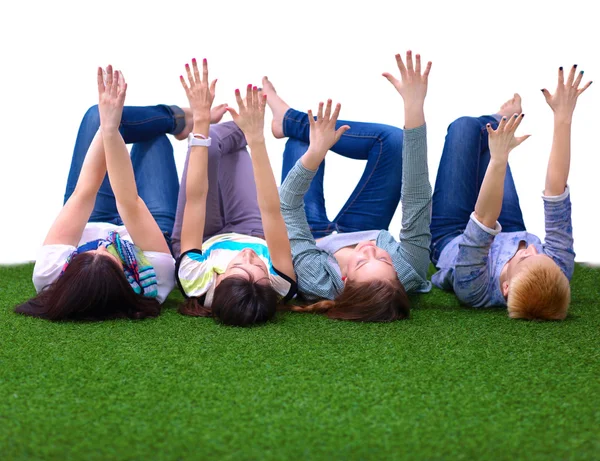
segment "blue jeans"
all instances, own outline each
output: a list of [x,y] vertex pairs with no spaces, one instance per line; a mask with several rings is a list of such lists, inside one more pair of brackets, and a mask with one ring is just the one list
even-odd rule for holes
[[[491,116],[461,117],[449,125],[444,147],[437,175],[432,201],[432,219],[430,229],[432,234],[431,251],[431,261],[436,264],[445,245],[465,230],[474,209],[490,158],[486,124],[490,122],[494,130],[498,124],[497,120]],[[502,230],[508,232],[524,231],[525,227],[517,193],[510,168],[507,168],[504,186],[504,194],[501,212],[498,220],[502,226]]]
[[[120,132],[127,144],[132,143],[131,158],[139,196],[143,199],[169,244],[175,218],[179,185],[179,181],[171,143],[165,133],[176,134],[182,130],[185,123],[180,109],[162,105],[143,107],[124,107],[120,128]],[[65,203],[74,191],[88,149],[100,125],[98,106],[92,106],[83,117],[76,140],[64,198]],[[96,198],[95,205],[88,222],[106,222],[118,225],[123,224],[116,207],[116,200],[106,174]]]
[[[333,221],[329,220],[326,213],[323,184],[325,168],[325,160],[320,166],[304,199],[307,219],[313,236],[319,238],[336,232],[349,232],[387,229],[400,201],[402,180],[402,157],[403,131],[399,128],[382,124],[338,120],[336,127],[347,125],[351,127],[330,150],[349,159],[366,160],[364,172],[357,185],[341,210]],[[283,155],[282,182],[298,160],[308,150],[310,127],[307,114],[290,108],[285,115],[283,123],[283,133],[288,138]]]

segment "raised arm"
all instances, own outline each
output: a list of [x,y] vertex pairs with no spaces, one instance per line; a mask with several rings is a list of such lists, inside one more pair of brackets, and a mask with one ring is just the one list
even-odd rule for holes
[[102,69],[98,69],[99,110],[100,116],[100,130],[102,134],[107,168],[109,179],[116,201],[119,214],[134,243],[142,250],[170,253],[161,231],[142,199],[138,195],[133,168],[128,150],[119,130],[127,86],[120,71],[113,72],[112,66],[108,65],[106,72],[106,81],[104,83]]
[[515,114],[509,118],[503,117],[496,130],[492,129],[490,124],[486,124],[489,137],[490,159],[480,190],[475,207],[475,217],[482,225],[494,230],[501,211],[504,192],[504,185],[509,153],[530,136],[515,137],[515,133],[525,114]]
[[44,241],[43,245],[62,244],[77,246],[94,207],[96,196],[106,173],[106,166],[102,135],[97,132],[89,148],[82,166],[75,189],[59,213],[51,227]]
[[563,68],[559,67],[557,89],[553,95],[546,89],[542,90],[546,101],[554,113],[554,128],[552,146],[548,164],[544,196],[560,196],[565,190],[568,179],[570,167],[571,141],[571,130],[572,118],[578,97],[591,85],[591,81],[579,89],[584,72],[580,71],[575,79],[576,65],[573,65],[565,84]]
[[401,79],[397,79],[387,72],[383,74],[394,86],[403,99],[405,121],[403,137],[402,164],[402,186],[401,195],[402,217],[400,236],[400,251],[402,258],[409,262],[421,277],[426,279],[429,265],[431,235],[430,231],[432,190],[429,178],[427,156],[427,145],[424,109],[424,103],[427,92],[431,62],[427,63],[426,69],[422,72],[420,55],[416,53],[414,66],[411,50],[406,52],[406,66],[399,54],[395,55]]
[[264,117],[266,101],[266,95],[259,95],[258,88],[248,84],[246,95],[246,101],[242,100],[239,89],[235,91],[235,95],[239,110],[239,113],[232,108],[227,109],[230,113],[234,121],[244,133],[251,152],[253,171],[257,192],[257,197],[265,238],[273,266],[292,279],[296,280],[292,259],[290,243],[287,233],[286,225],[281,213],[279,195],[275,179],[267,153],[264,134]]
[[203,73],[201,78],[197,64],[194,58],[192,62],[193,76],[188,63],[186,69],[189,85],[185,81],[184,77],[180,75],[180,80],[190,104],[193,114],[193,131],[187,170],[186,187],[186,202],[183,215],[181,238],[181,253],[194,249],[202,249],[206,212],[206,199],[208,192],[208,143],[204,141],[209,139],[210,113],[215,94],[216,79],[209,85],[207,60],[203,59]]

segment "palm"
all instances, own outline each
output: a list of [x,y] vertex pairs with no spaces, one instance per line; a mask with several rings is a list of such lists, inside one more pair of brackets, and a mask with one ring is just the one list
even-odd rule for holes
[[431,62],[428,62],[424,72],[421,71],[421,58],[418,53],[413,66],[412,51],[407,51],[406,56],[406,66],[399,53],[396,56],[396,60],[401,77],[399,80],[389,73],[382,73],[394,86],[403,98],[406,103],[422,103],[426,97],[428,85],[428,78],[431,67]]
[[349,129],[349,126],[345,125],[336,130],[337,119],[342,106],[338,103],[332,115],[331,111],[332,101],[328,100],[324,114],[323,109],[324,104],[321,102],[318,109],[316,120],[310,109],[308,112],[308,116],[310,127],[309,141],[310,143],[310,149],[320,153],[324,156],[331,147],[339,140],[343,133]]
[[203,71],[201,76],[195,59],[192,60],[193,74],[188,63],[185,67],[189,83],[186,82],[183,76],[180,76],[180,80],[185,91],[195,120],[205,120],[210,121],[211,117],[211,108],[215,95],[216,80],[213,80],[209,87],[208,80],[208,68],[206,59],[203,60]]
[[102,68],[98,68],[98,72],[97,79],[98,83],[99,101],[98,106],[101,126],[105,129],[114,129],[119,127],[123,109],[127,86],[121,72],[113,70],[110,64],[106,70],[106,77]]

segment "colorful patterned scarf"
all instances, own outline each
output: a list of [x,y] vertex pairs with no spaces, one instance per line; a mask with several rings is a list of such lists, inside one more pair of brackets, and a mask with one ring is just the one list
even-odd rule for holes
[[66,262],[63,267],[60,275],[63,274],[74,256],[81,253],[99,248],[101,246],[105,246],[108,252],[112,255],[117,257],[121,261],[125,275],[130,285],[135,293],[154,298],[158,295],[156,275],[153,267],[148,261],[143,252],[132,243],[121,238],[117,232],[111,231],[106,239],[98,239],[84,244],[80,246],[68,257]]

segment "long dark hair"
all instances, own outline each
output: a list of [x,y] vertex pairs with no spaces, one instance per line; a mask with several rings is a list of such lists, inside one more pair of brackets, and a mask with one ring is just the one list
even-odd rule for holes
[[223,279],[215,289],[211,307],[204,306],[199,298],[195,297],[188,298],[184,304],[179,308],[179,312],[184,315],[208,317],[214,317],[217,322],[233,326],[248,326],[267,322],[275,316],[279,302],[279,294],[268,284],[256,283],[251,276],[249,279],[237,276],[231,276]]
[[356,321],[361,322],[387,322],[410,318],[410,303],[404,287],[400,281],[397,279],[393,281],[380,280],[360,283],[348,281],[343,290],[334,300],[325,300],[306,306],[290,306],[289,310],[300,312],[313,312],[322,313],[331,319]]
[[35,297],[16,307],[14,312],[50,320],[87,320],[91,321],[118,318],[140,319],[159,316],[161,304],[155,299],[136,294],[130,286],[124,273],[112,259],[104,255],[85,252],[74,256],[62,276],[45,288]]

